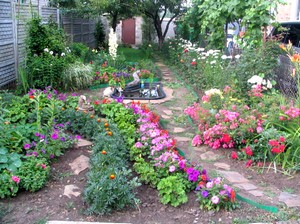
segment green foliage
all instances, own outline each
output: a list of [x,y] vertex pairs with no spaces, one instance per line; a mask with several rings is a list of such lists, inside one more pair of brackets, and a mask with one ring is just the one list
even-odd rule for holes
[[50,172],[50,167],[48,164],[46,159],[33,156],[29,156],[23,161],[22,165],[18,170],[16,174],[20,177],[21,181],[20,182],[20,187],[21,187],[28,191],[33,192],[34,192],[42,188],[46,183],[48,179]]
[[65,90],[69,90],[73,91],[83,89],[88,87],[91,83],[93,78],[92,73],[93,69],[91,65],[90,64],[86,65],[80,62],[76,62],[73,64],[69,64],[66,70],[63,72],[62,79],[64,87]]
[[256,75],[263,74],[265,79],[274,80],[276,79],[275,70],[278,65],[278,56],[281,52],[278,47],[278,43],[274,41],[267,41],[265,48],[258,47],[260,48],[252,48],[246,49],[243,53],[242,57],[238,60],[234,66],[230,67],[225,71],[227,74],[230,73],[234,75],[236,81],[235,85],[238,91],[244,96],[246,95],[245,89],[248,89],[248,85],[247,80],[249,80],[252,76]]
[[105,36],[104,28],[103,24],[101,20],[99,20],[96,24],[94,36],[95,37],[96,45],[97,48],[100,49],[104,47],[104,48],[108,48],[107,47],[105,43],[105,39],[106,35]]
[[19,189],[19,187],[17,183],[12,180],[12,178],[13,174],[6,170],[2,171],[0,171],[0,198],[4,198],[12,196],[15,196]]
[[70,46],[70,50],[72,54],[73,55],[77,58],[75,59],[82,61],[84,63],[88,63],[92,60],[93,56],[89,48],[85,44],[76,42],[73,42]]
[[1,171],[1,170],[6,169],[12,172],[16,172],[18,168],[22,165],[21,157],[22,157],[21,155],[15,152],[11,153],[10,153],[8,149],[0,145],[0,173]]
[[133,164],[134,171],[138,173],[139,175],[140,180],[147,184],[152,184],[150,185],[154,187],[158,185],[159,179],[153,165],[148,162],[147,162],[142,158],[140,158],[136,157],[134,165]]
[[107,119],[109,119],[116,123],[120,131],[120,133],[124,135],[127,143],[129,147],[135,143],[136,135],[136,125],[137,115],[134,114],[133,111],[126,108],[121,104],[116,102],[113,102],[109,104],[102,104],[101,107],[101,113],[105,115]]
[[164,204],[168,204],[169,202],[172,206],[176,207],[188,201],[188,198],[185,191],[186,190],[186,186],[181,182],[181,178],[179,178],[175,175],[176,176],[171,176],[164,178],[160,180],[157,186],[157,188],[159,191],[159,196],[161,197],[160,201]]

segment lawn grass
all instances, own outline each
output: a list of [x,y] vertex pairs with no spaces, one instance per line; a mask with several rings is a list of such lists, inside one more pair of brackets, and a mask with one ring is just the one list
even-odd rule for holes
[[140,61],[148,59],[148,58],[146,54],[143,50],[137,49],[126,47],[118,47],[118,49],[117,51],[119,55],[124,55],[126,61],[131,62],[140,62]]

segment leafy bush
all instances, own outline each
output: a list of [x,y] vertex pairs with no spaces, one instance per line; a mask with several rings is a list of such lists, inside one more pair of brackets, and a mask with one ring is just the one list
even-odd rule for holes
[[19,189],[19,185],[18,185],[20,180],[17,176],[13,176],[13,174],[6,170],[2,171],[0,171],[0,198],[4,198],[12,196],[15,196]]
[[10,153],[8,149],[0,145],[0,173],[2,169],[6,169],[11,171],[12,172],[16,172],[18,168],[22,165],[21,157],[22,156],[14,152],[12,153]]
[[164,178],[160,180],[157,186],[158,191],[159,189],[159,194],[161,198],[160,201],[164,204],[168,204],[169,202],[172,206],[176,207],[188,201],[188,198],[185,191],[186,190],[186,186],[181,182],[181,178],[179,178],[175,175],[176,176],[171,176]]
[[106,35],[105,33],[103,24],[101,20],[99,20],[96,24],[95,31],[94,35],[96,43],[96,48],[100,49],[104,47],[105,48],[107,48],[107,44],[105,42]]
[[28,156],[23,162],[21,167],[18,170],[16,174],[20,177],[20,187],[21,187],[28,191],[33,192],[34,192],[42,188],[47,182],[50,172],[50,167],[48,164],[46,159],[33,156]]

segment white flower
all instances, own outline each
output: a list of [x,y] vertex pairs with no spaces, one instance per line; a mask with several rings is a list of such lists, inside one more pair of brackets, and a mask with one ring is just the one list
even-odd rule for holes
[[65,55],[65,53],[63,51],[61,54],[61,57],[64,57]]
[[238,59],[242,56],[240,55],[235,55],[235,58]]
[[229,59],[232,59],[232,56],[230,55],[226,57]]
[[53,51],[48,52],[52,55],[53,55]]
[[226,55],[222,55],[221,58],[222,59],[224,60],[228,58],[227,57]]
[[216,60],[214,60],[209,63],[211,64],[216,64]]
[[49,52],[49,50],[50,49],[46,48],[45,47],[44,52]]
[[115,60],[117,56],[117,49],[118,45],[117,42],[117,38],[116,34],[111,27],[109,35],[109,52],[110,56],[114,59],[112,60]]
[[195,57],[192,61],[194,61],[192,62],[196,61]]
[[271,89],[272,87],[272,82],[271,84],[270,80],[267,80],[267,88]]
[[203,60],[207,58],[204,56],[202,56],[201,59],[203,59]]
[[256,75],[252,76],[247,82],[253,84],[257,84],[261,85],[263,80],[260,76]]
[[198,51],[202,52],[206,50],[203,48],[198,48]]

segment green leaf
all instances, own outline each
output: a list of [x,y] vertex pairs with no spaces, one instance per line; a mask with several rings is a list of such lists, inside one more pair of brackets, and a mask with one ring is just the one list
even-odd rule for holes
[[6,148],[2,147],[0,149],[0,154],[2,154],[3,155],[8,153],[8,150]]
[[3,155],[1,156],[0,157],[0,163],[7,163],[8,161],[8,157]]

